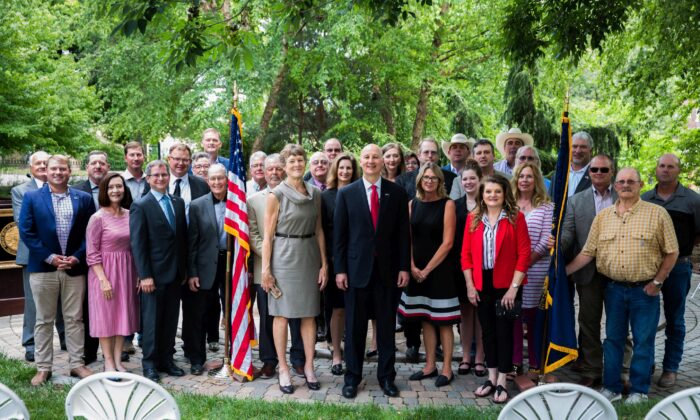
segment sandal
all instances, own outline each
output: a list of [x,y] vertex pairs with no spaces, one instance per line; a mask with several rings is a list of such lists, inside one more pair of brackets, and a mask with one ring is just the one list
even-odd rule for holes
[[[497,397],[490,400],[495,404],[505,404],[509,399],[509,395],[507,391],[503,386],[499,385],[496,388],[496,389],[494,397]],[[496,399],[496,398],[500,397],[504,392],[506,396],[505,400],[500,401]]]
[[473,392],[476,397],[483,398],[487,397],[491,395],[495,392],[496,388],[490,380],[486,380],[482,385],[480,388],[482,389],[482,393],[477,393],[478,389]]
[[[475,363],[474,368],[474,372],[477,377],[482,377],[486,376],[487,372],[487,371],[486,367],[484,363]],[[483,369],[477,369],[477,367],[481,367]]]
[[458,374],[461,375],[466,375],[470,373],[472,368],[471,363],[467,362],[461,362],[459,365],[458,370]]

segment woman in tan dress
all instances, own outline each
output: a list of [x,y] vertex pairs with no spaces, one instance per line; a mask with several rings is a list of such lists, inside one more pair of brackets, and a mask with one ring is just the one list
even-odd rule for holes
[[[273,335],[279,362],[279,384],[281,392],[289,394],[294,393],[286,357],[288,318],[301,318],[301,331],[305,355],[304,375],[309,389],[316,390],[321,388],[314,372],[314,350],[316,335],[315,317],[320,313],[320,292],[326,286],[327,272],[324,236],[322,226],[321,191],[302,180],[307,162],[304,150],[300,145],[287,144],[280,154],[287,176],[268,196],[265,215],[265,231],[263,245],[263,272],[262,287],[268,294],[269,314],[274,317],[273,326]],[[275,287],[279,289],[281,295],[276,292]]]

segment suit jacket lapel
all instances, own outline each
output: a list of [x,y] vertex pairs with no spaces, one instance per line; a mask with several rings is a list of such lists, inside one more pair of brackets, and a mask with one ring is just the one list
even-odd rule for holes
[[[68,193],[71,200],[73,211],[72,213],[71,228],[75,223],[78,213],[80,209],[80,201],[78,196],[71,191],[70,187],[69,186]],[[90,198],[92,199],[92,194]]]
[[387,182],[383,179],[379,182],[381,182],[381,193],[379,199],[380,206],[378,218],[377,228],[375,234],[379,231],[380,226],[382,226],[384,218],[387,217],[388,207],[389,202],[390,198],[390,193],[386,187]]
[[[365,215],[363,217],[373,231],[374,229],[373,223],[372,221],[370,209],[365,188],[363,179],[361,178],[357,183],[357,193],[358,197],[356,198],[360,201],[361,213]],[[380,207],[381,209],[381,202]]]
[[207,212],[210,218],[211,223],[218,235],[218,225],[215,212],[212,193],[210,193],[206,195],[207,204],[205,206]]
[[[157,217],[161,218],[165,223],[167,226],[171,226],[167,218],[164,213],[162,208],[160,204],[153,194],[148,194],[146,195],[146,199],[152,202],[152,205],[155,206],[156,212],[158,215]],[[174,210],[174,214],[176,215],[175,211],[175,207],[173,204],[172,206]],[[172,229],[170,229],[170,232],[172,232]]]
[[55,223],[55,214],[52,201],[51,193],[47,183],[42,188],[41,194],[42,198],[50,213],[52,217],[52,219]]
[[[494,256],[494,265],[495,265],[498,254],[504,240],[506,232],[505,231],[509,221],[506,217],[497,222],[497,226],[498,226],[496,234],[496,240]],[[502,223],[505,226],[501,226]]]

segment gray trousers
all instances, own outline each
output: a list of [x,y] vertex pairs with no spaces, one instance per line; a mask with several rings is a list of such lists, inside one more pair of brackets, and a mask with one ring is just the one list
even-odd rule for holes
[[[29,273],[26,267],[22,267],[22,274],[23,278],[24,302],[23,327],[22,334],[22,346],[25,347],[25,351],[29,351],[33,352],[35,348],[34,337],[34,332],[36,321],[36,308],[32,291],[29,282]],[[64,337],[65,331],[62,311],[59,297],[55,321],[56,330],[60,337]]]

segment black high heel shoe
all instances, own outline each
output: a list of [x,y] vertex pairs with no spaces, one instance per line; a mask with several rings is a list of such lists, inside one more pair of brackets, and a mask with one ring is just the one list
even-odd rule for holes
[[318,380],[315,382],[310,382],[305,372],[304,376],[306,383],[307,387],[311,390],[317,391],[315,390],[320,390],[320,383]]
[[290,385],[282,385],[283,371],[279,371],[278,378],[279,388],[282,393],[287,394],[293,394],[294,392],[294,388],[292,384],[291,383],[291,379],[288,369],[286,372],[286,379],[288,380],[289,384]]

